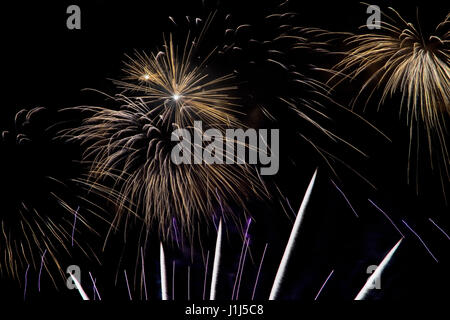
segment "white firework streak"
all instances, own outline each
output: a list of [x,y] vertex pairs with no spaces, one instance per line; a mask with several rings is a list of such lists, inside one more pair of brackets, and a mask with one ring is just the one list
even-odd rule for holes
[[161,294],[162,300],[168,300],[167,285],[167,273],[166,269],[165,256],[163,246],[161,242],[160,244],[160,263],[161,283]]
[[269,300],[275,300],[281,285],[286,269],[288,263],[296,241],[304,214],[306,208],[313,188],[317,173],[317,169],[316,169],[310,182],[307,189],[303,199],[292,230],[286,247],[280,264],[277,273],[270,293]]
[[71,277],[74,282],[76,287],[80,294],[84,301],[85,300],[90,300],[89,298],[83,289],[81,285],[75,277],[71,274],[70,275]]
[[214,260],[213,267],[211,284],[210,295],[210,300],[215,300],[216,296],[216,292],[218,276],[220,263],[221,254],[222,232],[222,220],[220,219],[219,225],[217,233],[217,238],[216,243]]
[[403,239],[402,237],[397,243],[389,252],[382,261],[380,265],[379,265],[368,279],[363,287],[354,299],[355,300],[363,300],[368,292],[372,287],[373,283],[381,276],[381,274],[386,266],[389,262],[392,257]]

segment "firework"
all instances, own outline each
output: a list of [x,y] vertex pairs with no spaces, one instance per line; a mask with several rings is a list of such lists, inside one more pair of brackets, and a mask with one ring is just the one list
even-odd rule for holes
[[216,297],[217,283],[219,271],[221,254],[222,230],[222,222],[220,219],[217,234],[216,247],[215,251],[213,267],[211,284],[210,295],[210,300],[215,300]]
[[355,300],[363,300],[366,296],[368,292],[372,287],[374,282],[378,279],[379,279],[386,266],[387,266],[391,259],[401,243],[403,239],[402,237],[396,244],[388,253],[384,258],[380,264],[375,270],[372,274],[367,280],[365,284],[354,299]]
[[448,240],[450,240],[450,236],[440,227],[430,218],[429,217],[429,221],[440,231],[445,235]]
[[[168,41],[164,39],[163,51],[159,51],[150,55],[143,53],[136,52],[134,57],[129,57],[130,61],[125,63],[127,76],[121,81],[115,81],[118,87],[132,92],[134,97],[151,106],[151,112],[147,111],[149,117],[157,120],[155,125],[169,125],[173,123],[183,128],[193,125],[194,120],[201,121],[213,127],[223,128],[225,126],[241,126],[235,117],[237,104],[233,103],[237,98],[232,95],[238,87],[228,84],[233,78],[232,74],[219,77],[214,77],[209,74],[205,65],[208,61],[208,57],[196,64],[192,56],[195,45],[198,39],[187,37],[182,54],[179,54],[178,49],[175,44],[171,33]],[[194,44],[188,45],[191,40]]]
[[[437,27],[433,35],[426,37],[420,28],[404,20],[395,10],[391,9],[395,15],[395,19],[388,16],[382,21],[382,28],[380,32],[373,32],[351,36],[347,39],[347,43],[350,48],[344,52],[344,57],[334,68],[337,74],[345,76],[338,83],[346,79],[364,78],[362,86],[352,103],[354,107],[362,96],[366,96],[366,106],[377,90],[381,91],[378,108],[395,95],[399,95],[401,99],[400,106],[400,113],[406,113],[407,123],[410,129],[410,145],[408,167],[408,179],[410,175],[411,151],[415,135],[417,140],[417,151],[419,148],[420,126],[425,128],[426,138],[432,169],[435,157],[442,160],[438,162],[442,182],[446,183],[449,178],[448,164],[450,160],[446,140],[447,133],[445,124],[450,113],[450,53],[449,48],[450,34],[448,30],[449,15]],[[337,77],[336,74],[331,81]]]
[[83,288],[77,279],[71,273],[70,276],[75,285],[75,286],[83,300],[90,300],[88,296],[85,292]]
[[90,271],[89,274],[89,275],[93,285],[93,291],[94,299],[95,301],[95,297],[98,296],[99,300],[102,300],[96,285],[96,279],[94,279]]
[[296,241],[297,239],[303,217],[310,198],[311,193],[313,189],[317,173],[317,169],[313,175],[306,191],[300,207],[293,227],[281,261],[278,270],[270,293],[269,300],[275,300],[278,294],[286,269],[288,263]]
[[385,212],[377,205],[372,201],[372,200],[368,199],[369,203],[370,203],[379,211],[388,219],[391,224],[398,232],[402,237],[404,237],[403,233],[401,231],[397,226],[389,215]]
[[317,300],[326,284],[327,284],[328,280],[330,279],[334,272],[334,268],[330,273],[321,287],[316,295],[314,300]]
[[412,229],[403,219],[402,221],[405,225],[419,240],[430,255],[434,260],[437,264],[439,261],[431,251],[423,240],[417,233],[417,232]]
[[161,288],[161,299],[164,300],[168,300],[168,296],[167,287],[168,287],[167,282],[167,277],[166,264],[164,250],[162,243],[160,245],[160,268]]
[[[152,54],[138,53],[125,64],[126,75],[123,80],[114,81],[123,92],[112,98],[120,107],[81,107],[77,109],[92,113],[79,127],[65,132],[64,136],[81,141],[85,149],[84,160],[90,164],[89,175],[84,181],[87,188],[111,200],[117,206],[117,213],[112,222],[112,228],[117,227],[124,217],[134,216],[145,222],[146,226],[158,225],[162,239],[172,236],[177,237],[175,226],[180,225],[183,235],[190,235],[198,221],[209,220],[219,203],[225,209],[225,213],[230,212],[233,205],[245,209],[245,200],[260,198],[265,190],[256,172],[247,163],[234,165],[216,164],[175,164],[170,157],[175,144],[170,138],[174,130],[184,128],[195,131],[194,121],[201,121],[204,130],[211,128],[223,132],[228,128],[243,127],[237,117],[240,113],[234,93],[236,87],[228,83],[233,79],[231,75],[217,77],[205,67],[215,50],[200,61],[193,57],[201,38],[188,37],[180,50],[171,34],[168,40],[164,40],[163,51],[157,50]],[[191,144],[194,149],[205,147]],[[225,137],[223,145],[229,141]],[[228,220],[236,218],[229,215]]]
[[127,274],[126,270],[124,270],[124,276],[127,287],[129,299],[131,302],[133,299],[131,293],[130,287]]
[[207,253],[205,265],[204,279],[203,284],[203,292],[202,299],[205,300],[206,294],[206,290],[208,274],[209,260],[209,251],[207,251]]
[[145,273],[144,258],[142,247],[140,248],[141,256],[142,275],[141,282],[143,284],[145,296],[145,300],[148,300],[148,296],[147,289]]
[[251,300],[253,301],[255,296],[258,283],[259,278],[260,276],[263,263],[266,252],[267,251],[268,243],[266,243],[261,259],[258,269],[255,282],[253,289],[252,296]]
[[[220,49],[221,54],[233,67],[237,78],[245,84],[241,89],[249,92],[246,102],[248,110],[247,114],[253,116],[247,121],[255,126],[268,125],[283,128],[283,135],[295,137],[296,150],[302,150],[301,163],[305,161],[304,153],[308,152],[315,168],[319,162],[327,166],[333,175],[338,176],[338,166],[342,165],[374,188],[372,183],[355,169],[353,163],[355,159],[367,158],[369,156],[352,142],[352,136],[344,136],[334,122],[334,116],[343,117],[347,120],[361,122],[385,137],[387,137],[366,120],[348,108],[340,104],[333,99],[331,88],[325,83],[324,68],[320,67],[329,58],[328,54],[333,54],[333,45],[337,38],[341,38],[349,34],[328,31],[320,28],[303,27],[297,13],[289,9],[289,3],[285,2],[267,14],[248,17],[242,21],[235,21],[233,16],[225,15],[225,43]],[[298,160],[292,155],[294,161]]]
[[[88,256],[96,258],[92,250],[80,239],[79,234],[82,230],[92,231],[84,214],[76,209],[76,203],[82,203],[82,197],[74,195],[74,189],[66,175],[68,170],[61,167],[68,159],[49,156],[49,150],[57,145],[62,148],[52,140],[53,136],[47,122],[49,115],[44,108],[34,108],[30,110],[21,110],[16,114],[14,126],[3,132],[0,142],[1,157],[0,172],[2,182],[7,186],[2,193],[2,214],[0,218],[1,229],[0,242],[0,274],[19,280],[24,278],[22,273],[25,269],[25,287],[29,282],[28,276],[33,273],[38,273],[38,290],[41,291],[41,278],[48,273],[54,285],[57,286],[56,275],[64,276],[65,266],[61,265],[62,256],[66,258],[80,250]],[[78,220],[77,228],[74,223],[74,216]]]

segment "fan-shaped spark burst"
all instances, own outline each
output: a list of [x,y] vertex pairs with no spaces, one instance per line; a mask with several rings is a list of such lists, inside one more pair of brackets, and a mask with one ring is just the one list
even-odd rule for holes
[[[194,121],[202,121],[203,130],[216,129],[224,136],[222,146],[226,146],[225,130],[242,126],[236,117],[238,113],[233,92],[237,87],[228,84],[232,79],[231,75],[216,77],[208,71],[206,64],[214,50],[204,60],[198,61],[193,58],[199,39],[188,37],[180,53],[171,35],[168,41],[164,41],[164,50],[148,55],[140,52],[126,64],[127,75],[124,80],[114,82],[125,91],[111,99],[120,104],[120,108],[98,107],[79,107],[78,109],[93,113],[79,127],[65,132],[68,137],[81,140],[86,149],[84,159],[91,163],[88,177],[85,183],[87,187],[107,198],[117,205],[117,213],[111,226],[117,227],[125,212],[126,219],[131,214],[142,219],[147,227],[156,223],[163,239],[174,233],[169,226],[174,222],[179,224],[184,235],[189,235],[200,220],[206,220],[214,214],[215,206],[221,203],[228,210],[234,205],[245,209],[245,199],[258,198],[265,190],[256,172],[247,164],[175,164],[170,157],[175,143],[171,139],[174,129],[188,129],[195,135]],[[202,153],[206,146],[188,142],[193,149],[200,147]],[[235,219],[233,215],[228,215],[228,219]],[[226,157],[231,156],[221,150]]]
[[344,52],[344,57],[334,68],[338,75],[345,75],[338,83],[347,78],[354,79],[366,73],[371,75],[364,79],[361,88],[353,102],[354,107],[362,95],[367,96],[366,105],[377,90],[382,91],[378,106],[382,105],[395,94],[401,95],[400,113],[404,107],[407,118],[407,123],[410,128],[410,146],[408,166],[408,178],[410,174],[411,152],[412,143],[415,133],[419,142],[419,127],[423,125],[425,129],[427,143],[432,166],[437,153],[442,160],[437,163],[442,174],[441,178],[443,182],[449,178],[449,172],[448,167],[450,159],[446,141],[447,135],[446,122],[450,113],[450,52],[449,48],[450,36],[448,29],[450,15],[436,28],[435,34],[426,38],[420,28],[404,20],[392,7],[397,19],[386,17],[390,22],[382,21],[382,30],[378,32],[373,31],[363,34],[350,36],[346,41],[351,48]]

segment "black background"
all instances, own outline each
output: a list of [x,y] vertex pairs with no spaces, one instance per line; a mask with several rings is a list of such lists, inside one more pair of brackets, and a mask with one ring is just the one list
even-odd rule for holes
[[[382,278],[382,289],[373,292],[369,298],[387,300],[448,300],[448,259],[449,241],[427,219],[432,218],[445,230],[450,230],[450,223],[439,179],[426,165],[420,167],[420,189],[417,195],[414,185],[406,184],[406,170],[408,143],[408,129],[394,104],[385,106],[379,113],[369,111],[363,115],[394,140],[390,144],[366,128],[356,134],[352,122],[336,117],[337,128],[370,155],[370,159],[359,163],[357,168],[376,185],[377,190],[368,187],[347,171],[342,170],[338,182],[360,215],[357,219],[329,180],[330,174],[322,162],[302,149],[291,153],[298,163],[295,167],[281,167],[279,181],[296,212],[315,167],[319,166],[318,178],[303,225],[302,233],[280,298],[311,301],[332,269],[334,273],[319,299],[340,301],[353,299],[367,279],[366,268],[379,262],[401,237],[384,216],[368,203],[368,197],[389,213],[406,237]],[[82,91],[86,87],[109,92],[115,90],[108,78],[120,78],[123,58],[135,49],[151,49],[161,45],[162,33],[174,29],[168,17],[204,16],[213,8],[218,7],[224,12],[231,12],[241,24],[270,12],[278,3],[271,1],[232,1],[202,5],[202,1],[130,1],[122,2],[98,1],[18,2],[1,4],[2,73],[2,102],[0,124],[6,127],[19,109],[40,106],[53,110],[98,102],[99,97]],[[256,270],[265,242],[270,243],[256,298],[266,300],[289,233],[291,222],[277,205],[253,204],[257,222],[252,234],[252,257],[245,272],[241,298],[248,299],[251,295]],[[302,25],[319,27],[335,31],[354,31],[367,20],[366,6],[357,2],[291,1],[290,10],[298,13]],[[128,295],[122,269],[117,270],[117,250],[122,250],[122,245],[113,244],[102,265],[74,259],[66,264],[79,264],[83,271],[83,282],[89,295],[91,291],[87,270],[97,276],[97,284],[104,300],[128,301]],[[448,14],[448,4],[429,1],[418,1],[399,4],[392,1],[379,1],[382,11],[392,5],[404,16],[415,21],[417,6],[423,29],[430,30]],[[229,299],[241,243],[237,235],[230,231],[219,293],[221,299]],[[27,299],[33,301],[63,300],[80,301],[78,294],[61,285],[58,291],[46,284],[47,276],[42,277],[43,289],[39,294],[36,289],[37,274],[30,274]],[[158,300],[158,242],[149,248],[148,276],[150,296]],[[1,296],[13,300],[23,300],[23,287],[4,276],[0,283]],[[71,4],[79,4],[82,12],[82,30],[66,29],[66,7]],[[201,299],[203,284],[202,264],[197,260],[193,267],[194,298]],[[169,254],[168,261],[177,260],[177,283],[185,283],[186,263],[177,253]],[[416,237],[401,223],[404,218],[424,240],[438,259],[438,264],[431,258]],[[296,149],[294,139],[281,131],[282,147]],[[184,299],[185,287],[180,284],[176,289],[176,298]],[[206,238],[205,245],[211,251],[214,247],[214,234]],[[48,149],[48,157],[62,153],[61,149]],[[336,100],[345,101],[346,90],[337,93]],[[136,249],[131,249],[130,266],[134,264]],[[139,288],[132,293],[135,299],[140,299]],[[427,153],[420,163],[427,163]],[[116,271],[120,277],[114,285]]]

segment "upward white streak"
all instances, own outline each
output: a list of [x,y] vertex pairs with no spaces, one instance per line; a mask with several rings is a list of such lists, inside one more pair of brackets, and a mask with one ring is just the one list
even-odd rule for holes
[[277,295],[283,278],[285,273],[287,264],[289,260],[300,229],[301,222],[303,218],[305,210],[309,201],[310,195],[312,191],[317,173],[317,168],[310,182],[307,189],[303,199],[298,213],[292,230],[286,247],[280,264],[277,273],[270,293],[269,300],[275,300]]
[[363,287],[358,294],[354,299],[355,300],[360,300],[364,299],[369,290],[371,289],[375,280],[379,278],[381,274],[400,244],[403,239],[402,237],[397,243],[389,252],[382,261],[380,265],[379,265],[368,279]]
[[162,300],[168,300],[167,283],[167,275],[165,257],[164,251],[162,243],[160,243],[160,264],[161,284],[161,294]]
[[215,300],[216,294],[217,282],[219,269],[221,252],[222,232],[222,220],[220,219],[219,225],[217,233],[217,238],[216,243],[214,260],[213,267],[211,284],[210,295],[210,300]]
[[70,275],[71,277],[74,282],[76,287],[80,294],[84,301],[85,300],[90,300],[89,298],[83,289],[81,285],[75,277],[71,274]]

